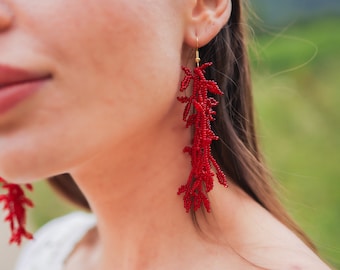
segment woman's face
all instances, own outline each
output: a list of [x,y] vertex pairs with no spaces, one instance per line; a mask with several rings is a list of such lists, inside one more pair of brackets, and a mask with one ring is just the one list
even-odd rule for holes
[[11,181],[30,181],[39,177],[46,177],[66,171],[109,143],[120,143],[146,130],[151,130],[159,123],[166,120],[176,101],[180,70],[184,31],[183,1],[177,0],[85,0],[13,0],[0,2],[0,64],[23,69],[41,74],[49,74],[53,77],[44,83],[37,91],[9,110],[0,113],[0,175]]

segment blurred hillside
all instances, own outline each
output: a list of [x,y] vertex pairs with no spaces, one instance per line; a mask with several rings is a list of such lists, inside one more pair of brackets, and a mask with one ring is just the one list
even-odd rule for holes
[[315,19],[316,17],[327,16],[332,16],[340,14],[340,0],[289,0],[283,1],[261,0],[251,0],[249,2],[253,10],[266,22],[270,24],[284,24],[291,23],[295,21],[300,21],[310,19]]
[[273,2],[262,0],[252,0],[252,6],[258,4],[257,9],[265,15],[252,24],[256,34],[253,38],[251,51],[255,98],[261,141],[264,148],[266,157],[275,177],[282,185],[283,200],[297,221],[316,244],[323,258],[332,264],[336,269],[340,269],[340,180],[340,90],[340,36],[337,31],[340,24],[340,12],[340,1],[295,1]]

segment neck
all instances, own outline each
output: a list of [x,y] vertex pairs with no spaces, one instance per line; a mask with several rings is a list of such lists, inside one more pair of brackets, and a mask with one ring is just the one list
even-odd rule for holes
[[[179,186],[185,183],[191,169],[190,158],[182,152],[183,147],[190,143],[190,130],[180,127],[171,127],[165,128],[158,128],[154,133],[150,132],[126,139],[126,143],[113,146],[102,151],[72,171],[72,175],[90,203],[91,208],[97,218],[98,234],[102,252],[102,269],[112,268],[113,256],[117,256],[120,265],[115,265],[119,270],[129,266],[121,264],[131,264],[140,265],[151,258],[160,257],[173,245],[173,250],[178,250],[185,238],[196,234],[190,215],[185,213],[182,197],[177,195],[177,190]],[[150,136],[150,134],[157,134],[157,136]]]

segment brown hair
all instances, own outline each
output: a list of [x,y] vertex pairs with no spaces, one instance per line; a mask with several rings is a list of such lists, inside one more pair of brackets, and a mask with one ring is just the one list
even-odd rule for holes
[[[217,109],[216,121],[212,122],[212,128],[219,137],[218,141],[213,142],[212,149],[214,157],[231,180],[268,211],[297,235],[310,247],[315,250],[314,246],[299,227],[295,224],[281,204],[273,187],[272,179],[264,165],[259,149],[254,125],[253,102],[248,57],[245,42],[245,33],[243,17],[243,6],[240,0],[233,0],[233,8],[230,20],[213,40],[199,51],[203,63],[212,61],[215,65],[207,70],[207,77],[217,82],[224,94],[219,98],[219,105]],[[52,186],[70,200],[80,206],[90,209],[86,199],[68,173],[48,179]]]

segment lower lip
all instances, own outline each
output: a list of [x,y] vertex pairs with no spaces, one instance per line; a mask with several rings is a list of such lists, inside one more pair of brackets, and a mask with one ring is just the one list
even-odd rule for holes
[[15,107],[20,103],[27,99],[28,98],[41,88],[41,86],[49,79],[43,78],[45,79],[36,80],[28,82],[15,84],[13,85],[8,86],[0,87],[0,114],[3,114],[8,111]]

